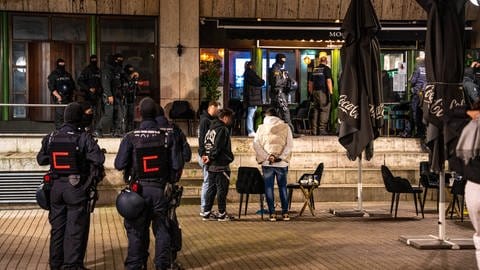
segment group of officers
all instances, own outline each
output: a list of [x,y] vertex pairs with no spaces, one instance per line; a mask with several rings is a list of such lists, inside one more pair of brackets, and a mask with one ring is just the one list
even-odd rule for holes
[[[177,182],[180,178],[184,164],[191,159],[191,150],[182,131],[166,119],[162,108],[147,96],[140,103],[140,114],[142,118],[139,128],[125,134],[121,142],[114,164],[116,169],[124,172],[124,180],[129,187],[122,191],[117,199],[117,209],[125,219],[124,224],[128,239],[128,251],[125,263],[125,269],[147,269],[149,241],[149,228],[151,225],[155,238],[155,269],[180,269],[175,261],[176,253],[181,245],[181,238],[178,234],[179,228],[174,211],[179,202]],[[58,128],[43,138],[41,148],[37,156],[37,162],[41,165],[51,165],[37,193],[37,201],[41,207],[50,211],[48,216],[51,228],[49,265],[51,269],[85,269],[84,261],[89,231],[90,215],[98,198],[97,185],[105,176],[104,163],[106,150],[100,149],[96,139],[86,129],[91,123],[87,119],[83,106],[77,102],[72,102],[65,107],[62,119],[64,123]]]
[[[48,87],[51,93],[52,103],[57,104],[68,104],[73,101],[82,101],[90,106],[93,121],[90,128],[95,136],[102,137],[104,132],[112,134],[115,137],[120,137],[127,132],[133,129],[134,113],[134,106],[136,95],[139,89],[138,81],[139,77],[139,73],[135,71],[134,67],[129,64],[123,66],[123,56],[120,54],[116,54],[109,57],[103,69],[100,69],[98,65],[98,59],[96,55],[90,55],[90,64],[83,69],[77,81],[79,88],[77,92],[75,81],[72,76],[65,68],[65,61],[59,57],[56,62],[56,67],[48,77]],[[55,109],[55,127],[58,128],[63,124],[63,116],[64,106],[57,106]]]

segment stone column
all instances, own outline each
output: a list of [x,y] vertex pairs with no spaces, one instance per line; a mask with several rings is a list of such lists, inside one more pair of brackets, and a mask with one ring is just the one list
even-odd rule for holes
[[[189,101],[196,111],[199,105],[199,0],[161,0],[160,5],[159,28],[159,53],[160,91],[160,104],[168,109],[168,104],[180,99]],[[183,46],[180,56],[178,50],[179,43]]]

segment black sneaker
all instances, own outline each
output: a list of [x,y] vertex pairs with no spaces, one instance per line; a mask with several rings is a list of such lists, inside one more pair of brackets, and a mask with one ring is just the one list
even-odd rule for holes
[[218,213],[217,218],[218,222],[219,220],[220,222],[233,220],[233,217],[229,216],[226,212],[222,213]]
[[211,220],[215,220],[215,215],[213,215],[209,210],[208,212],[204,212],[202,218],[202,220],[206,221]]

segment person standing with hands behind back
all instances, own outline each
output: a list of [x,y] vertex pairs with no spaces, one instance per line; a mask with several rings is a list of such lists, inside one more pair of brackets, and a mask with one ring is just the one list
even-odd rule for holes
[[253,145],[256,155],[256,159],[259,164],[262,164],[262,168],[265,181],[265,191],[270,217],[270,221],[276,221],[277,219],[275,212],[274,197],[274,182],[276,177],[279,190],[282,210],[282,216],[284,221],[290,220],[288,212],[287,181],[288,167],[293,145],[293,136],[290,128],[283,120],[278,117],[274,108],[268,108],[265,114],[264,123],[259,126]]
[[254,122],[254,116],[258,105],[262,105],[262,86],[264,85],[265,81],[256,74],[255,70],[255,66],[252,61],[248,61],[245,65],[244,80],[244,103],[247,107],[246,123],[247,133],[249,137],[255,137]]

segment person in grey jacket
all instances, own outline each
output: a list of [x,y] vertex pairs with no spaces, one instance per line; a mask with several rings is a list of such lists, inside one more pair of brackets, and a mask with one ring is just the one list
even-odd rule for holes
[[475,77],[473,68],[467,67],[464,71],[463,88],[464,86],[465,91],[469,98],[471,104],[478,102],[480,98],[479,87],[480,86],[475,83]]
[[274,108],[270,108],[266,111],[263,124],[259,126],[257,133],[254,139],[253,146],[256,153],[256,159],[258,163],[262,165],[262,169],[265,182],[265,192],[270,216],[269,217],[270,221],[277,221],[274,202],[274,182],[276,177],[279,192],[282,210],[282,219],[287,222],[290,218],[288,212],[288,199],[286,186],[287,182],[288,167],[293,146],[293,136],[290,128],[283,120],[278,117]]

